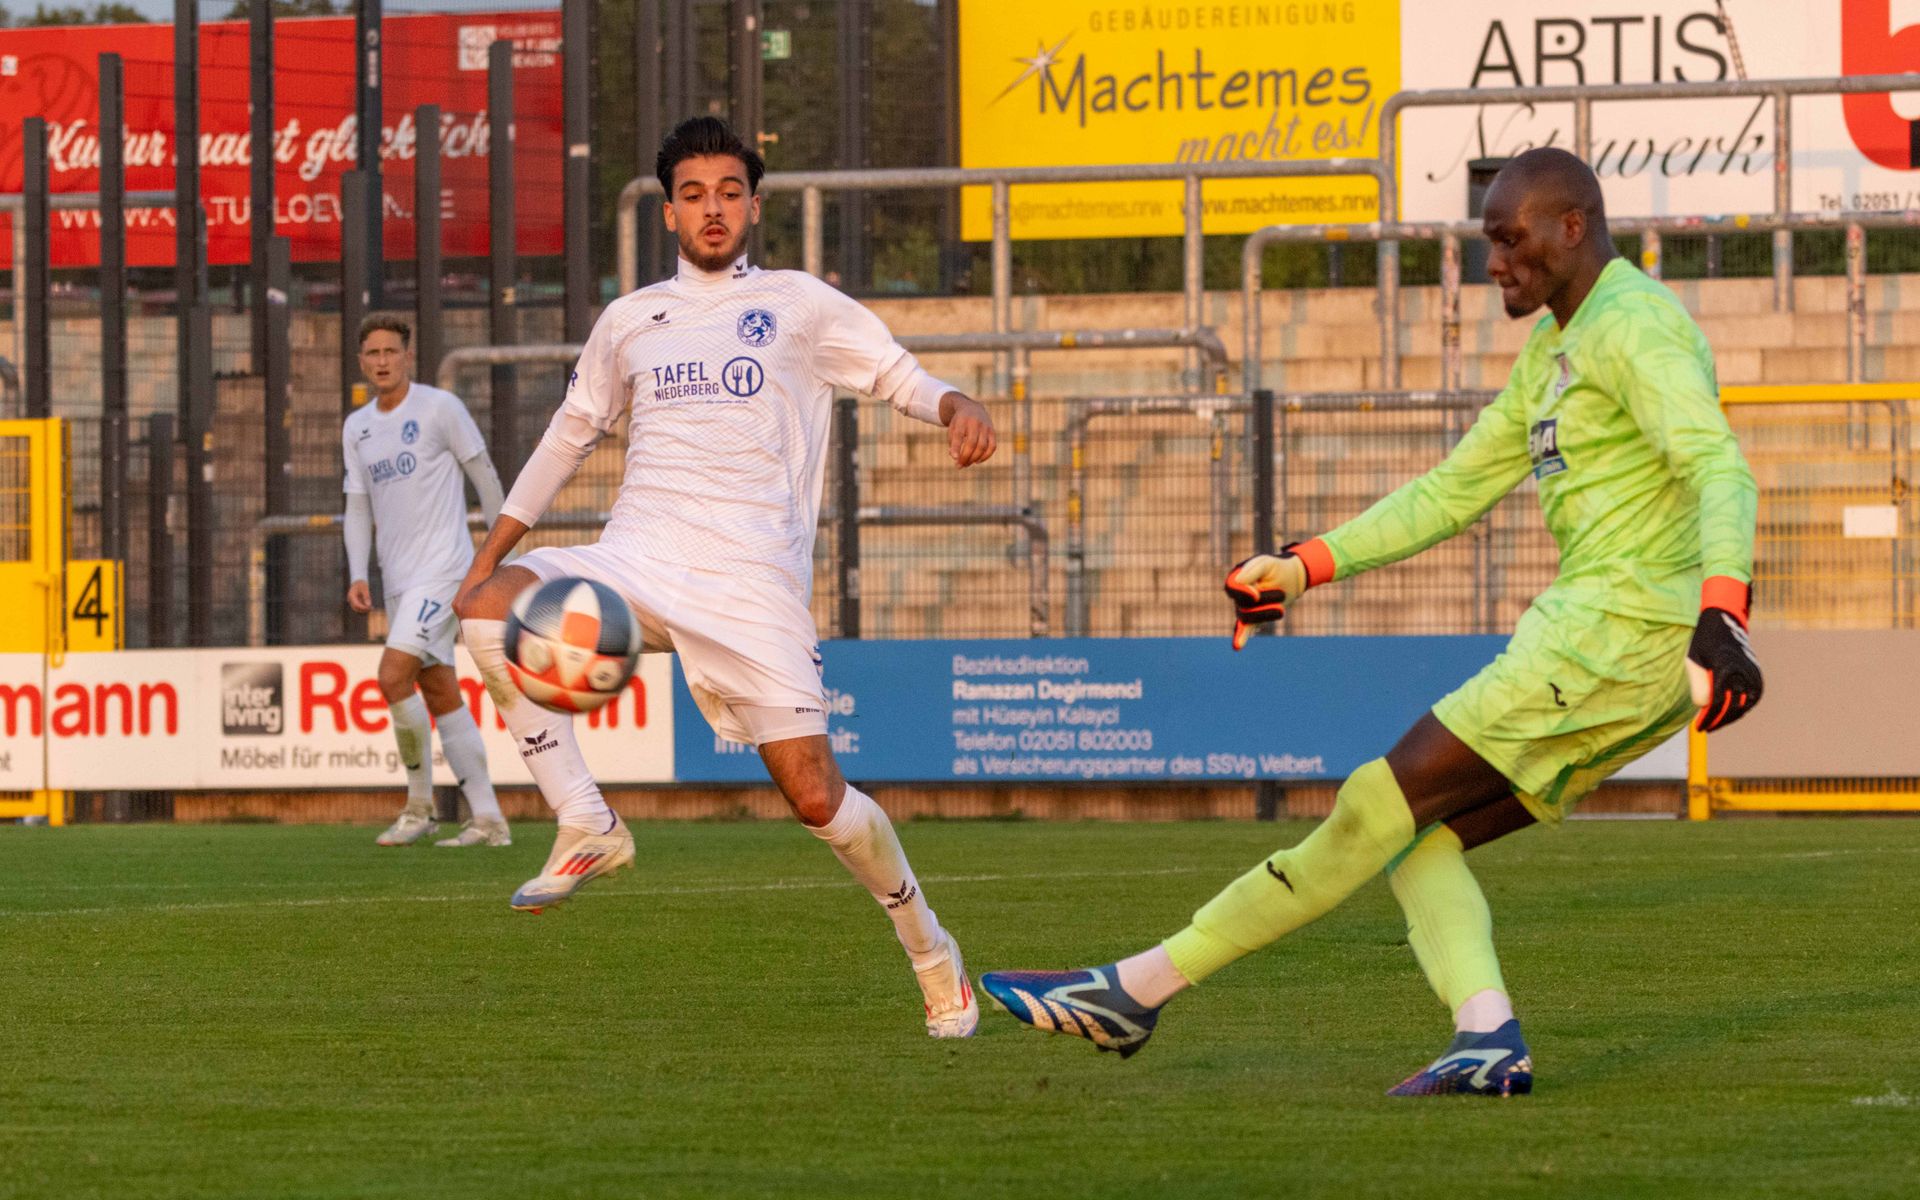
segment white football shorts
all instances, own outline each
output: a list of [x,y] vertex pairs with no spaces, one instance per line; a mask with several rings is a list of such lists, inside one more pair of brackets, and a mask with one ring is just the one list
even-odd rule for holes
[[537,548],[512,563],[532,571],[542,582],[574,576],[607,585],[628,602],[641,624],[644,652],[676,652],[694,702],[720,738],[754,745],[827,733],[821,659],[812,615],[798,599],[785,591],[725,574],[655,560],[604,542],[589,545]]
[[402,593],[387,604],[388,628],[387,647],[419,658],[425,666],[454,664],[454,646],[459,624],[452,606],[460,581],[439,581],[419,584]]

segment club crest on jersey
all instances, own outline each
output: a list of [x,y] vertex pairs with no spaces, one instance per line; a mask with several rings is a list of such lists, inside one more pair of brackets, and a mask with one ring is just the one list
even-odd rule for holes
[[410,419],[403,424],[401,435],[402,443],[410,445],[417,441],[419,434],[419,426],[417,421]]
[[1571,367],[1566,354],[1556,354],[1555,358],[1558,366],[1558,374],[1554,386],[1554,396],[1557,401],[1571,385],[1573,378]]
[[757,394],[764,382],[764,369],[752,358],[741,356],[728,361],[722,369],[722,382],[727,391],[736,397],[747,398]]
[[737,335],[744,344],[761,349],[771,344],[777,336],[777,323],[773,313],[764,309],[750,309],[741,315],[736,326]]
[[1533,466],[1532,475],[1537,480],[1566,471],[1568,466],[1558,447],[1557,418],[1538,420],[1532,427],[1529,437],[1529,452]]

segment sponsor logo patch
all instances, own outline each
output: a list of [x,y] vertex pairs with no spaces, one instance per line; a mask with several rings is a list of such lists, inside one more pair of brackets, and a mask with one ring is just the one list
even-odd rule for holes
[[281,663],[226,663],[221,669],[220,706],[223,733],[230,736],[259,736],[278,735],[284,731],[284,704],[283,673]]
[[1566,471],[1568,466],[1558,447],[1557,418],[1548,418],[1536,422],[1532,427],[1529,437],[1529,454],[1533,465],[1532,474],[1536,480]]
[[742,356],[729,360],[722,370],[722,382],[727,391],[736,397],[747,398],[757,394],[764,382],[764,370],[758,362],[749,357]]

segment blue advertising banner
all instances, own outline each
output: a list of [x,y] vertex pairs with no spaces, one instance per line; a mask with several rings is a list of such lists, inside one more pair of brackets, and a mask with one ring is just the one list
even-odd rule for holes
[[[1338,779],[1385,751],[1435,701],[1495,657],[1507,639],[1495,636],[1255,638],[1237,655],[1224,638],[1185,638],[891,641],[831,641],[823,644],[830,738],[847,778],[873,782],[1194,781]],[[675,661],[675,779],[685,782],[767,782],[765,771],[751,747],[718,740],[695,707]]]

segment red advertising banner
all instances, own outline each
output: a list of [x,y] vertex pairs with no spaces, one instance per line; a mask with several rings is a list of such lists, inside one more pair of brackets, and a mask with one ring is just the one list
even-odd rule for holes
[[[550,11],[396,16],[382,22],[384,246],[388,259],[412,258],[416,106],[441,105],[443,252],[449,256],[484,255],[488,248],[488,46],[498,38],[514,43],[516,246],[521,255],[561,252],[562,95],[560,14]],[[92,192],[99,186],[98,54],[118,53],[124,64],[127,185],[130,191],[172,189],[175,159],[172,26],[156,24],[8,30],[0,33],[0,192],[22,189],[22,120],[39,115],[49,122],[50,179],[53,192]],[[274,30],[275,231],[290,238],[294,261],[336,261],[340,251],[341,177],[356,161],[354,22],[351,17],[279,19]],[[203,23],[200,30],[201,184],[212,264],[244,263],[249,257],[251,147],[248,26],[245,21]],[[128,259],[133,266],[170,265],[174,255],[174,215],[170,209],[128,208]],[[90,209],[53,212],[52,255],[55,267],[86,267],[99,262],[98,214]],[[0,266],[10,266],[10,239],[0,238]]]

